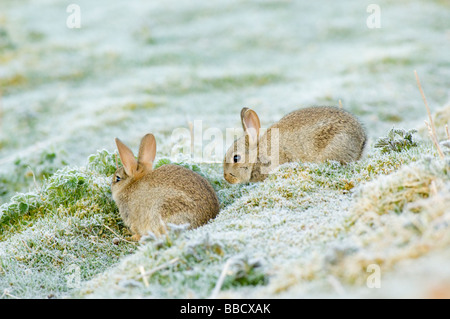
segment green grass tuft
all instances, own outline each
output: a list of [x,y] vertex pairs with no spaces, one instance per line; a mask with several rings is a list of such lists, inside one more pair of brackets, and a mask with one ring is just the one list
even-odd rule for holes
[[378,139],[374,146],[376,148],[380,148],[383,153],[387,153],[392,151],[399,152],[409,149],[417,146],[417,142],[413,138],[413,134],[418,131],[414,129],[407,131],[403,129],[398,129],[392,128],[389,132],[387,136],[382,138]]

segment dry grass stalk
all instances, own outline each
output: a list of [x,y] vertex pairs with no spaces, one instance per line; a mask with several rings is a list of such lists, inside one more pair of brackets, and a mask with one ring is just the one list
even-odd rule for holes
[[428,115],[429,119],[429,123],[425,122],[429,131],[431,139],[435,145],[436,148],[442,160],[444,157],[444,155],[441,148],[440,147],[438,140],[434,123],[432,117],[431,112],[429,107],[424,93],[416,70],[414,71],[416,79],[416,80],[426,108],[427,110]]
[[143,266],[140,266],[139,268],[140,274],[141,272],[142,277],[145,287],[148,287],[149,285],[149,283],[147,277],[145,273],[145,270]]
[[104,225],[104,227],[113,233],[119,240],[135,245],[139,244],[136,242],[129,241],[123,238],[114,231],[109,227],[106,225]]
[[339,98],[339,108],[342,109],[343,109],[343,106],[341,101]]
[[216,283],[215,287],[209,298],[210,299],[216,299],[218,294],[219,293],[221,289],[225,279],[228,273],[230,267],[233,261],[232,259],[228,259],[224,266],[217,282]]
[[181,260],[179,258],[175,258],[149,271],[145,272],[144,268],[140,269],[140,275],[136,277],[145,278],[145,281],[146,279],[148,284],[148,277],[152,276],[155,273],[163,269],[167,268],[172,265],[177,263]]
[[9,289],[4,289],[4,291],[2,295],[1,294],[0,299],[3,299],[4,296],[6,296],[10,298],[16,299],[20,299],[20,298],[9,293]]
[[443,153],[441,149],[436,135],[434,135],[433,130],[431,124],[426,121],[424,121],[425,124],[427,128],[431,139],[433,143],[436,147],[440,157],[441,157],[442,160],[444,157]]
[[432,180],[430,184],[430,194],[433,196],[437,195],[438,192],[435,180]]

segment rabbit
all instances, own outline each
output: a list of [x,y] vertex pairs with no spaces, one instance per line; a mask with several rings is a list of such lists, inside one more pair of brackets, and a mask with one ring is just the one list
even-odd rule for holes
[[150,230],[157,238],[165,233],[167,223],[178,224],[189,224],[191,228],[199,227],[215,217],[219,211],[219,201],[213,188],[207,180],[197,173],[178,165],[167,164],[153,170],[153,163],[156,152],[156,140],[152,134],[147,134],[142,139],[140,145],[138,159],[136,160],[131,150],[117,138],[115,140],[123,166],[117,169],[113,177],[111,186],[112,196],[118,207],[121,216],[125,224],[133,232],[132,240],[139,241],[142,236],[147,235]]
[[265,133],[260,136],[260,121],[256,112],[251,109],[244,107],[241,111],[241,120],[245,135],[236,140],[226,153],[223,161],[224,177],[231,184],[254,182],[259,182],[267,178],[270,171],[283,163],[299,161],[306,162],[321,162],[332,160],[345,164],[361,158],[367,139],[364,128],[354,116],[345,110],[336,107],[318,106],[296,110],[283,117],[280,121],[271,126]]

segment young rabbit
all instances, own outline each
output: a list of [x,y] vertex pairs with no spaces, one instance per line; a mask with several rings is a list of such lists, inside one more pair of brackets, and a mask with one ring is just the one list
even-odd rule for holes
[[269,172],[279,165],[288,162],[300,161],[307,162],[323,162],[327,160],[335,160],[343,164],[358,160],[361,156],[366,142],[366,135],[362,126],[354,116],[344,110],[334,107],[311,107],[291,112],[273,125],[260,137],[260,121],[255,111],[244,107],[241,112],[241,120],[245,135],[238,139],[234,143],[228,150],[224,159],[224,178],[231,184],[263,181],[267,176]]
[[167,164],[153,170],[152,167],[156,152],[156,142],[153,134],[147,134],[142,138],[139,151],[138,159],[136,160],[131,150],[117,138],[115,140],[123,166],[116,171],[113,177],[111,188],[113,198],[117,204],[121,217],[134,235],[131,239],[138,241],[142,235],[146,235],[150,231],[159,236],[165,232],[167,223],[180,224],[189,223],[191,228],[195,228],[204,224],[216,216],[219,211],[219,202],[214,190],[207,180],[198,174],[182,166]]

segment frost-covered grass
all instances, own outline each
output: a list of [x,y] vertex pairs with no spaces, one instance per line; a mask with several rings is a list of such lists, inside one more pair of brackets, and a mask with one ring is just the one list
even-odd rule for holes
[[[283,165],[263,183],[231,186],[221,181],[221,168],[190,162],[177,163],[194,170],[208,178],[218,192],[221,203],[221,212],[217,218],[199,229],[188,231],[172,226],[168,237],[160,239],[144,238],[139,247],[127,241],[129,234],[121,221],[116,208],[110,197],[109,177],[115,170],[114,154],[103,150],[89,157],[86,166],[60,169],[33,192],[14,196],[10,202],[1,206],[1,282],[6,297],[112,297],[205,298],[210,296],[225,265],[232,262],[218,296],[246,296],[250,294],[257,297],[293,296],[306,296],[308,292],[334,295],[329,282],[330,275],[351,288],[364,286],[367,266],[374,263],[380,265],[385,272],[404,259],[419,257],[448,246],[448,219],[449,163],[437,160],[430,144],[421,142],[417,146],[397,152],[384,153],[372,148],[362,161],[345,166],[333,162],[321,164],[293,163]],[[79,266],[82,283],[81,287],[70,286],[74,268]],[[314,289],[297,292],[306,283],[315,285]],[[155,167],[169,163],[169,159],[160,159]]]
[[112,171],[108,166],[98,164],[109,158],[113,166],[112,156],[105,151],[92,156],[87,167],[69,167],[61,169],[44,181],[43,185],[32,192],[15,194],[9,202],[0,206],[0,281],[4,296],[43,298],[50,296],[59,297],[71,288],[67,278],[74,270],[73,265],[79,268],[80,280],[86,280],[117,262],[122,256],[135,250],[134,244],[115,245],[112,238],[127,234],[110,195],[109,180],[105,174]]
[[[304,296],[309,292],[329,295],[329,291],[323,287],[329,286],[336,295],[349,296],[418,297],[432,297],[433,291],[439,287],[446,287],[443,291],[448,295],[449,272],[448,263],[450,240],[450,196],[450,163],[448,157],[445,161],[425,160],[407,165],[389,175],[382,175],[360,187],[342,225],[343,230],[340,234],[340,240],[334,242],[324,255],[318,256],[311,262],[290,263],[273,281],[266,291],[255,293],[259,295],[276,292],[284,296]],[[396,280],[391,274],[389,280],[381,279],[381,285],[389,288],[379,291],[367,289],[368,273],[370,265],[378,265],[382,272],[391,272],[396,269],[396,275],[403,278],[397,281],[397,286],[394,290],[391,282]],[[407,272],[417,259],[422,259],[422,269],[429,269],[438,259],[436,255],[445,256],[439,265],[440,271],[427,276],[419,272]],[[401,272],[408,273],[407,277]],[[424,263],[428,259],[428,264]]]
[[[448,226],[449,189],[448,160],[439,161],[422,123],[427,117],[412,71],[417,70],[433,113],[439,139],[446,139],[444,125],[449,123],[450,69],[448,27],[449,4],[444,1],[380,1],[382,28],[367,29],[367,5],[352,1],[309,3],[298,1],[179,0],[114,2],[78,0],[82,12],[82,29],[66,28],[66,4],[56,0],[41,2],[2,1],[0,7],[0,296],[6,298],[53,297],[208,297],[219,288],[218,297],[418,296],[442,294],[450,280]],[[204,129],[239,127],[239,111],[244,105],[258,110],[264,128],[296,108],[314,105],[337,105],[340,99],[344,108],[358,115],[369,135],[369,149],[361,161],[349,165],[296,163],[282,165],[265,183],[233,186],[224,182],[220,164],[197,163],[190,159],[168,159],[175,145],[171,138],[173,130],[202,119]],[[161,242],[148,239],[139,246],[127,241],[129,235],[110,197],[109,176],[114,170],[114,137],[120,137],[135,150],[142,135],[154,132],[158,145],[157,166],[172,161],[201,173],[212,183],[221,201],[221,212],[214,221],[196,230],[184,231],[177,229]],[[381,266],[382,289],[368,289],[365,283],[371,263]],[[411,140],[406,131],[418,129],[424,140]],[[215,287],[220,275],[228,265],[227,276],[220,287]],[[82,286],[70,284],[79,272]],[[392,128],[404,128],[406,135],[397,134]]]
[[[205,298],[210,296],[227,261],[237,262],[241,268],[231,269],[219,296],[234,297],[304,297],[311,293],[338,297],[345,289],[336,290],[334,281],[351,289],[364,287],[368,276],[367,266],[377,264],[386,273],[401,261],[424,256],[430,252],[447,248],[450,243],[449,230],[448,193],[450,185],[450,163],[430,159],[422,160],[424,154],[433,154],[429,146],[422,143],[418,147],[387,155],[373,149],[363,161],[343,167],[336,163],[315,164],[301,163],[284,164],[265,183],[236,186],[218,191],[222,206],[221,214],[209,224],[196,230],[174,235],[165,240],[145,242],[134,254],[122,260],[120,264],[92,280],[73,296],[80,297],[110,297]],[[243,261],[258,261],[260,267],[254,268],[242,266]],[[237,274],[247,279],[243,282],[236,279]],[[430,202],[436,202],[436,207],[431,208]]]

